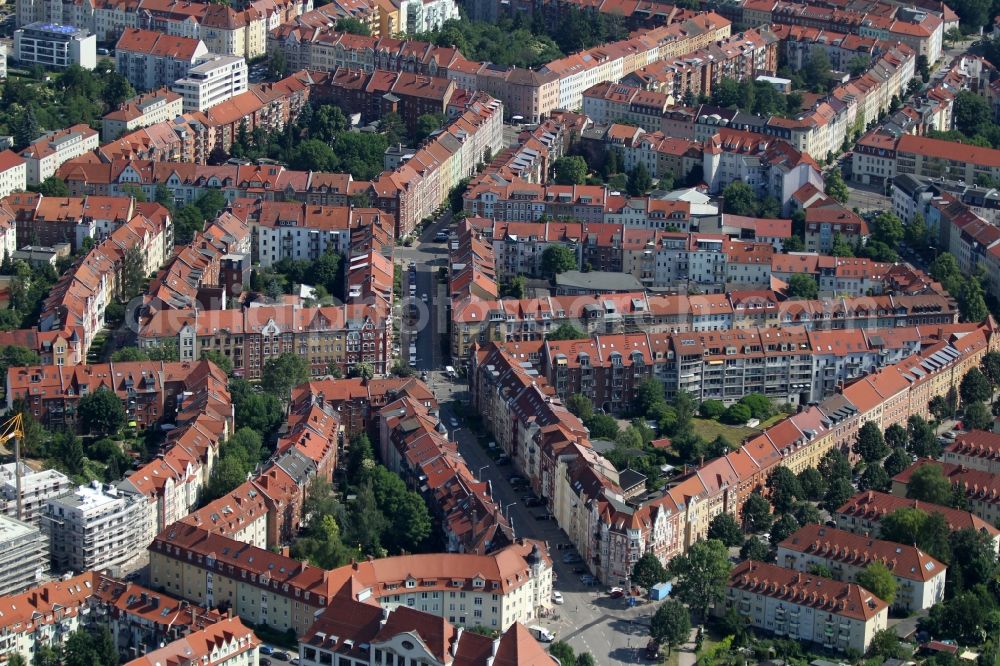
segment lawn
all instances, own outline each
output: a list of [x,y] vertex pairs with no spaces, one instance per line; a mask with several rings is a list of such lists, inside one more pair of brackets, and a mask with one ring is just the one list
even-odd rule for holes
[[744,426],[732,426],[708,419],[696,418],[692,419],[695,432],[708,442],[713,441],[717,436],[721,436],[735,446],[742,444],[745,438],[759,433],[786,417],[785,413],[779,413],[762,422],[759,426],[752,428]]

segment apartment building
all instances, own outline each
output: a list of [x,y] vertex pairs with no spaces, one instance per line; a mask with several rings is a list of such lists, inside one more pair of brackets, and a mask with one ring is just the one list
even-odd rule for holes
[[116,70],[128,79],[131,84],[140,90],[153,90],[164,86],[171,87],[174,82],[187,76],[190,70],[198,63],[210,57],[210,53],[203,41],[192,37],[174,36],[142,29],[126,29],[118,40],[115,48]]
[[730,574],[724,601],[715,605],[715,613],[720,616],[733,609],[745,619],[751,627],[796,641],[817,643],[830,650],[865,653],[875,633],[887,627],[888,605],[867,590],[855,584],[845,583],[760,562],[749,560],[736,565]]
[[854,178],[866,183],[889,181],[897,176],[906,174],[919,177],[976,183],[987,177],[993,179],[1000,178],[1000,150],[975,146],[970,146],[928,137],[905,134],[897,137],[875,130],[861,139],[853,156],[852,173]]
[[92,71],[97,66],[96,47],[97,38],[87,30],[70,25],[63,25],[51,23],[35,22],[15,30],[12,58],[23,66],[37,65],[54,69],[65,69],[73,65]]
[[339,367],[346,374],[355,363],[371,363],[377,374],[385,374],[391,365],[391,320],[388,302],[368,304],[306,308],[298,305],[258,306],[237,310],[215,310],[204,312],[193,310],[168,310],[154,313],[140,324],[139,347],[177,346],[182,360],[196,360],[205,349],[218,351],[232,360],[236,375],[251,379],[259,379],[267,360],[283,353],[295,353],[308,358],[312,375],[326,375],[331,367]]
[[413,555],[368,560],[328,571],[191,526],[177,523],[158,535],[149,547],[151,583],[194,602],[210,605],[227,602],[238,616],[283,631],[291,628],[304,635],[317,612],[327,607],[333,596],[344,595],[350,599],[366,601],[372,599],[389,608],[410,607],[461,623],[507,628],[519,618],[533,618],[540,603],[547,603],[551,592],[551,561],[534,543],[516,544],[491,555],[453,554]]
[[28,662],[43,648],[60,648],[72,633],[85,625],[90,610],[89,601],[93,593],[92,573],[87,572],[76,576],[45,583],[21,593],[0,598],[0,626],[2,633],[0,640],[0,654],[7,656],[19,654]]
[[945,447],[942,457],[943,462],[973,469],[993,474],[1000,474],[1000,435],[987,431],[973,430],[960,433],[956,436],[955,441]]
[[939,514],[943,516],[950,530],[973,529],[989,536],[1000,553],[1000,529],[971,512],[911,499],[891,494],[874,491],[864,491],[856,494],[835,512],[835,519],[839,528],[860,535],[879,534],[881,520],[902,508],[917,509],[929,514]]
[[816,565],[827,567],[838,581],[856,582],[858,574],[871,564],[878,563],[886,565],[897,584],[897,594],[891,606],[907,612],[920,612],[944,600],[946,565],[913,546],[876,539],[835,528],[808,523],[777,545],[777,565],[807,574]]
[[[606,585],[626,584],[632,563],[648,551],[666,561],[706,536],[712,518],[724,512],[737,516],[748,495],[765,484],[770,471],[780,464],[795,473],[817,465],[830,448],[849,449],[863,423],[874,421],[880,429],[905,422],[912,413],[928,417],[927,405],[932,396],[945,394],[998,343],[991,321],[981,325],[941,326],[941,339],[921,345],[920,351],[844,386],[843,390],[807,407],[745,442],[739,449],[679,476],[662,497],[654,499],[632,497],[611,465],[591,448],[586,430],[565,407],[556,390],[534,366],[542,351],[542,341],[489,343],[475,349],[468,367],[472,404],[490,427],[498,446],[510,455],[514,468],[524,475],[574,543],[588,567]],[[978,525],[988,525],[981,519],[964,514]],[[872,530],[855,522],[852,531]],[[677,371],[683,373],[683,356]]]
[[182,97],[184,113],[202,112],[247,91],[248,81],[248,70],[245,59],[241,56],[221,55],[215,55],[204,58],[188,70],[185,76],[173,82],[171,90]]
[[516,623],[493,639],[469,631],[465,631],[428,613],[405,607],[386,610],[374,605],[345,600],[327,608],[299,640],[299,659],[304,666],[353,665],[373,666],[384,663],[421,663],[430,666],[480,666],[490,661],[531,666],[550,666],[553,659],[523,625]]
[[942,474],[952,485],[956,492],[965,496],[969,510],[983,520],[995,524],[1000,520],[1000,475],[976,469],[970,469],[963,466],[927,458],[919,460],[892,478],[892,494],[907,497],[910,479],[915,472],[922,467],[933,466],[940,468]]
[[0,595],[9,595],[16,594],[42,582],[49,567],[49,549],[45,534],[37,527],[6,516],[0,516]]
[[21,514],[18,518],[16,463],[8,463],[0,466],[0,514],[13,518],[34,526],[39,526],[48,500],[53,497],[61,496],[71,489],[73,484],[67,476],[57,470],[52,469],[36,471],[22,463],[20,484],[21,490]]
[[246,627],[238,617],[230,617],[194,632],[127,662],[125,666],[158,666],[165,663],[209,663],[213,666],[256,666],[259,662],[259,647],[261,643],[252,630]]
[[112,486],[103,486],[96,481],[89,485],[81,486],[69,494],[49,499],[46,506],[45,515],[53,570],[58,572],[73,571],[108,570],[114,572],[127,572],[135,565],[151,532],[144,498],[122,494]]
[[435,402],[404,395],[379,410],[378,435],[380,458],[390,470],[397,474],[412,488],[419,490],[435,513],[444,534],[445,548],[448,552],[457,552],[485,554],[514,543],[513,529],[493,497],[490,485],[479,480],[458,453],[457,446],[437,431],[439,411]]
[[125,102],[120,108],[110,112],[103,117],[102,122],[101,141],[107,143],[135,130],[173,119],[184,112],[183,99],[180,95],[165,88],[162,88],[151,92],[142,94]]
[[68,128],[46,134],[32,143],[19,154],[26,164],[26,177],[28,185],[37,185],[54,174],[62,164],[97,148],[99,144],[99,133],[83,123]]
[[22,191],[26,190],[27,182],[27,168],[25,160],[16,153],[11,150],[6,150],[0,153],[0,197],[5,197],[14,192]]

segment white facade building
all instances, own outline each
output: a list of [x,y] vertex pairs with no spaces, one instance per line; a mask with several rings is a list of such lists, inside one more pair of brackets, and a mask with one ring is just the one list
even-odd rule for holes
[[0,595],[16,594],[28,588],[41,583],[48,568],[49,553],[45,536],[39,528],[11,518],[0,516]]
[[[71,489],[73,484],[67,476],[56,470],[34,471],[22,462],[21,467],[22,474],[21,481],[22,511],[21,521],[35,525],[39,524],[49,498],[63,495]],[[11,517],[17,518],[16,463],[8,463],[0,467],[0,514]]]
[[23,66],[36,64],[55,69],[64,69],[72,65],[77,65],[85,69],[92,70],[96,68],[96,36],[86,30],[70,25],[37,22],[25,26],[15,31],[13,59]]
[[0,153],[0,197],[5,197],[14,192],[19,191],[25,191],[27,183],[27,171],[25,160],[9,149]]
[[245,59],[239,56],[214,55],[191,68],[185,77],[177,80],[172,87],[173,91],[183,97],[183,112],[204,111],[235,96],[247,91],[248,81],[248,71]]
[[26,148],[20,154],[26,164],[26,179],[28,185],[36,185],[53,175],[63,163],[99,147],[99,133],[83,123],[41,137]]
[[148,547],[149,515],[144,497],[121,494],[113,487],[93,482],[60,497],[50,499],[47,504],[46,514],[53,569],[57,571],[82,571],[108,569],[120,571],[133,562]]
[[454,0],[404,0],[400,5],[399,25],[403,27],[408,34],[416,34],[439,29],[446,20],[459,18],[459,10]]

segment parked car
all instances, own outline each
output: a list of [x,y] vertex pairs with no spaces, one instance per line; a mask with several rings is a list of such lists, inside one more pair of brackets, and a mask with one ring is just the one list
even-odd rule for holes
[[579,577],[581,583],[588,586],[596,584],[596,580],[593,575],[588,574],[584,574]]
[[275,651],[272,655],[274,658],[283,661],[289,661],[290,656],[287,652],[283,651]]
[[532,497],[525,500],[523,504],[527,507],[535,507],[544,506],[545,504],[544,500],[537,498]]
[[554,604],[560,605],[564,604],[564,599],[562,593],[558,591],[553,591],[551,599]]
[[570,552],[563,556],[563,562],[567,564],[573,564],[578,563],[583,561],[580,555],[574,552]]
[[509,477],[510,484],[519,484],[524,482],[525,480],[523,477],[516,475]]
[[614,599],[621,598],[625,596],[625,592],[623,588],[619,587],[612,587],[609,591],[609,596]]
[[579,575],[588,573],[588,569],[586,567],[580,566],[581,567],[576,567],[572,570],[574,574],[578,574]]
[[660,654],[659,643],[654,639],[650,639],[646,646],[645,651],[645,655],[647,659],[652,660],[659,660],[661,656]]
[[270,645],[262,644],[259,648],[260,654],[267,655],[271,655],[274,653],[274,649]]
[[435,242],[446,242],[449,238],[449,234],[445,231],[438,231],[434,237]]
[[533,517],[537,520],[542,521],[553,520],[553,515],[549,513],[542,513],[541,514],[537,514]]

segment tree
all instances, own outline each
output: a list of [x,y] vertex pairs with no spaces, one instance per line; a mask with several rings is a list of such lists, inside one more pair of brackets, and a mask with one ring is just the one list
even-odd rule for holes
[[428,137],[442,128],[447,122],[447,117],[441,113],[428,113],[422,115],[417,118],[414,136],[414,141],[417,145],[422,142]]
[[659,643],[667,645],[669,654],[671,650],[687,641],[691,631],[691,620],[689,610],[680,602],[674,599],[667,599],[657,610],[650,622],[650,636]]
[[745,424],[752,416],[751,410],[745,405],[740,403],[736,403],[728,407],[721,417],[721,421],[728,424],[737,425]]
[[354,378],[361,378],[367,381],[374,377],[374,369],[371,363],[356,363],[349,368],[348,376]]
[[830,79],[830,74],[833,70],[832,64],[824,49],[817,47],[812,50],[809,58],[803,65],[801,72],[804,82],[815,92],[825,92]]
[[362,433],[351,438],[348,449],[347,478],[350,483],[355,485],[361,483],[363,475],[366,469],[374,468],[375,462],[375,456],[374,449],[370,440],[366,433]]
[[144,351],[136,347],[124,347],[114,352],[111,357],[111,360],[115,362],[127,362],[148,361],[150,356]]
[[780,466],[771,473],[767,481],[767,487],[771,493],[771,501],[777,513],[785,513],[791,510],[794,505],[795,501],[803,497],[803,491],[795,474],[788,467]]
[[79,400],[78,413],[80,420],[87,432],[103,436],[114,435],[125,425],[126,414],[119,398],[112,391],[102,388],[83,397]]
[[825,578],[833,578],[833,574],[829,567],[825,565],[821,564],[814,564],[809,567],[808,572],[813,575]]
[[830,512],[834,512],[848,500],[854,493],[854,489],[849,478],[837,477],[830,484],[823,502],[823,508]]
[[941,465],[933,463],[925,463],[916,468],[910,476],[907,486],[907,497],[913,499],[934,504],[950,506],[952,497],[952,483],[944,476]]
[[837,257],[851,257],[855,255],[852,247],[844,238],[841,234],[835,232],[831,248],[831,255]]
[[816,299],[818,295],[818,285],[815,277],[810,274],[804,273],[796,273],[791,276],[788,282],[788,295],[792,298],[811,299]]
[[970,137],[977,135],[985,123],[989,123],[992,116],[990,107],[985,98],[969,90],[961,90],[957,95],[954,101],[953,120],[955,129]]
[[993,416],[989,408],[982,402],[974,402],[967,405],[963,412],[963,423],[966,428],[972,430],[989,430],[993,422]]
[[900,659],[906,656],[906,651],[894,629],[888,628],[877,631],[873,636],[869,648],[869,653],[879,657],[883,660],[894,659]]
[[873,562],[857,574],[856,580],[858,584],[871,592],[890,605],[894,602],[897,590],[897,583],[891,571],[882,562]]
[[572,250],[562,245],[549,245],[544,251],[542,255],[542,270],[544,275],[551,277],[568,271],[577,269],[578,265],[576,255]]
[[58,458],[65,468],[68,473],[72,475],[79,475],[84,472],[85,456],[81,440],[77,437],[72,435],[68,435],[67,439],[61,443],[57,452]]
[[605,414],[595,414],[584,424],[589,429],[591,438],[596,439],[605,439],[613,441],[617,438],[619,427],[617,421],[609,415]]
[[968,279],[963,284],[959,293],[959,309],[963,320],[969,322],[981,322],[986,319],[989,313],[985,301],[985,295],[982,287],[978,279]]
[[910,545],[916,544],[925,522],[928,518],[928,514],[921,510],[909,507],[904,507],[897,510],[883,518],[880,525],[880,535],[882,539]]
[[654,378],[648,378],[639,385],[637,392],[637,409],[638,413],[648,417],[652,415],[655,410],[665,406],[665,397],[663,384]]
[[14,145],[15,150],[20,150],[26,147],[38,138],[40,134],[40,129],[36,118],[34,106],[29,104],[24,108],[19,117],[15,122],[13,127]]
[[667,580],[668,576],[666,570],[658,558],[651,551],[647,551],[637,560],[633,566],[630,579],[633,584],[645,589],[649,589],[658,584]]
[[852,469],[847,457],[843,452],[836,448],[832,448],[821,458],[818,469],[823,477],[830,483],[835,479],[845,479],[850,480],[852,476]]
[[549,647],[550,654],[557,659],[561,666],[575,666],[576,660],[575,652],[569,644],[562,641],[554,641]]
[[859,480],[859,490],[875,490],[884,492],[889,490],[891,486],[891,479],[884,467],[876,463],[871,463],[866,467]]
[[981,584],[986,584],[995,579],[998,568],[996,556],[989,535],[972,528],[965,528],[952,533],[949,538],[950,559],[949,564],[949,585],[957,589],[971,589]]
[[888,212],[882,212],[873,221],[871,227],[871,235],[872,239],[884,243],[890,247],[896,247],[902,241],[905,234],[902,222],[898,216]]
[[699,408],[699,412],[702,417],[708,419],[718,419],[727,409],[724,403],[718,400],[709,399],[702,402]]
[[280,79],[285,77],[288,72],[288,66],[286,57],[281,49],[275,49],[268,52],[268,76],[272,79]]
[[222,497],[233,490],[247,480],[247,474],[244,461],[237,456],[226,456],[219,459],[214,467],[206,489],[206,498],[210,500]]
[[708,608],[723,598],[731,567],[728,557],[728,550],[722,542],[711,539],[694,543],[686,554],[677,556],[670,561],[667,571],[676,581],[673,587],[673,595],[699,613],[699,617],[706,617]]
[[640,196],[646,193],[652,186],[652,180],[644,163],[639,161],[633,169],[628,172],[627,189],[628,193],[632,196]]
[[892,477],[901,472],[910,465],[911,459],[904,448],[897,447],[893,449],[889,456],[883,462],[883,467],[888,477]]
[[744,540],[742,532],[739,525],[735,519],[731,514],[723,512],[713,518],[709,526],[707,537],[710,539],[715,539],[720,541],[728,547],[732,547],[741,546]]
[[209,361],[218,367],[230,377],[233,373],[233,367],[232,360],[220,350],[203,350],[200,355],[201,360]]
[[596,662],[593,656],[589,652],[585,652],[578,655],[576,661],[576,666],[596,666]]
[[792,509],[792,514],[799,525],[807,525],[811,523],[818,523],[823,520],[815,504],[803,500],[795,503],[795,505]]
[[266,361],[262,375],[261,387],[268,393],[283,400],[288,399],[292,388],[309,380],[309,369],[305,358],[291,352],[287,352]]
[[808,467],[800,473],[797,478],[800,486],[803,498],[812,501],[821,501],[826,493],[828,485],[822,474],[816,468]]
[[743,506],[742,515],[743,522],[747,530],[751,532],[762,532],[769,529],[772,522],[771,507],[768,501],[757,492],[750,494]]
[[583,157],[576,155],[571,156],[564,156],[555,160],[552,167],[554,178],[556,183],[562,185],[576,185],[585,184],[588,172],[588,166],[586,161]]
[[359,20],[353,17],[346,17],[340,19],[336,22],[335,29],[340,32],[345,32],[351,34],[367,36],[371,36],[371,29]]
[[983,357],[980,368],[982,373],[993,387],[1000,386],[1000,352],[993,351],[989,351]]
[[588,397],[581,394],[573,394],[567,401],[567,407],[570,411],[581,419],[581,421],[586,421],[593,415],[594,411],[593,403]]
[[38,187],[38,192],[44,196],[51,197],[68,197],[70,193],[69,188],[65,182],[60,178],[54,175],[46,178]]
[[756,536],[752,536],[745,541],[740,551],[740,558],[745,560],[748,559],[758,561],[770,561],[770,550],[769,546]]
[[583,339],[588,336],[581,330],[569,323],[564,323],[546,335],[546,339],[551,340],[574,340]]
[[63,659],[62,661],[64,666],[96,666],[101,663],[93,642],[93,638],[89,632],[82,630],[78,630],[69,635],[63,648]]
[[905,448],[908,442],[909,436],[905,427],[894,423],[885,430],[884,439],[886,445],[893,449],[898,448]]
[[879,461],[889,453],[889,449],[885,442],[884,437],[876,422],[872,421],[868,421],[860,428],[852,450],[868,463]]
[[[941,446],[936,437],[933,427],[917,414],[910,416],[907,422],[907,430],[909,441],[907,450],[911,453],[920,457],[928,457],[935,458],[939,456],[941,451]],[[941,402],[946,402],[943,398]]]
[[750,186],[740,181],[734,181],[723,189],[723,197],[725,212],[736,215],[752,216],[756,215],[756,195]]
[[959,388],[959,394],[963,404],[967,403],[989,401],[992,397],[992,388],[988,379],[979,368],[971,368],[962,379]]
[[801,526],[795,517],[791,514],[784,514],[772,525],[771,530],[770,537],[772,545],[776,546],[796,532]]
[[825,177],[825,193],[841,203],[847,203],[850,194],[847,186],[843,179],[839,169],[835,168],[829,171]]

